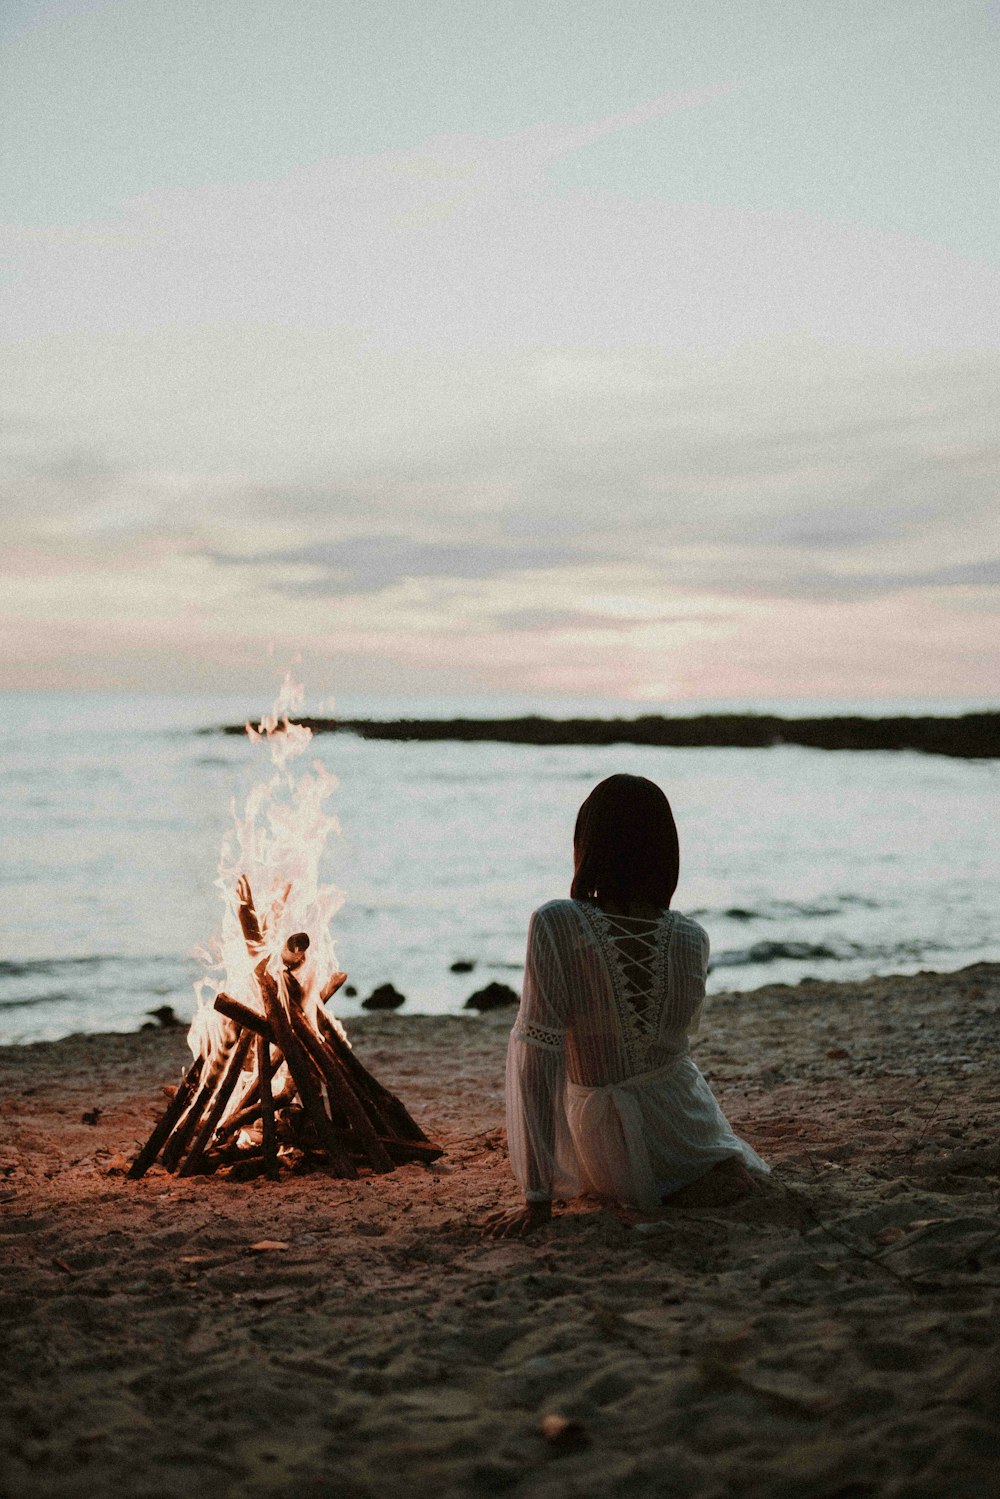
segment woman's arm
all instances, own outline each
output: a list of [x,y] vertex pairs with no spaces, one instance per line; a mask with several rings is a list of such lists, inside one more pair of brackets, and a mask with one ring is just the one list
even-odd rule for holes
[[700,1028],[704,1004],[710,951],[708,934],[698,925],[691,941],[691,950],[687,966],[687,976],[688,1002],[690,1009],[690,1016],[685,1028],[689,1036],[696,1036]]
[[507,1118],[508,1148],[512,1171],[525,1195],[525,1207],[513,1213],[494,1215],[485,1228],[499,1237],[527,1232],[550,1218],[552,1197],[558,1193],[573,1194],[578,1186],[571,1169],[572,1153],[565,1113],[565,1063],[564,1052],[567,998],[561,965],[543,918],[536,912],[530,925],[521,1006],[507,1049]]
[[709,937],[697,922],[685,917],[678,917],[667,949],[668,977],[668,998],[664,1021],[670,1030],[693,1037],[699,1032],[704,1004],[709,954]]

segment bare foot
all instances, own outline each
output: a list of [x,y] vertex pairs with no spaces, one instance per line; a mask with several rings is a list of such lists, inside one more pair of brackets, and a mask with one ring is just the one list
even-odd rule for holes
[[753,1175],[741,1162],[734,1158],[729,1158],[718,1163],[694,1182],[673,1193],[666,1199],[667,1205],[681,1207],[707,1207],[724,1206],[758,1190],[758,1185]]
[[528,1202],[521,1208],[497,1213],[486,1219],[481,1230],[481,1236],[485,1238],[506,1238],[523,1237],[534,1232],[551,1220],[551,1201]]

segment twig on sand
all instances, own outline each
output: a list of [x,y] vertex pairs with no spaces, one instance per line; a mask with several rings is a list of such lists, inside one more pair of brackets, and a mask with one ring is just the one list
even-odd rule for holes
[[924,1281],[898,1270],[884,1261],[878,1254],[864,1249],[850,1238],[839,1232],[821,1217],[802,1194],[785,1182],[779,1183],[791,1199],[799,1205],[807,1217],[830,1237],[842,1245],[857,1257],[876,1268],[912,1292],[923,1293],[933,1292],[942,1289],[940,1281]]
[[932,1122],[936,1116],[950,1090],[946,1089],[937,1099],[930,1113],[925,1120],[922,1129],[905,1154],[912,1155],[920,1146]]

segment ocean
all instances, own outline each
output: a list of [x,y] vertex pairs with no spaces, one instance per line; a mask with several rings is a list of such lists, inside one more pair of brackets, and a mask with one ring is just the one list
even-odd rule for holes
[[[518,988],[529,912],[546,899],[569,894],[575,810],[598,779],[621,770],[657,780],[672,800],[681,840],[681,879],[674,905],[703,922],[713,942],[709,992],[930,969],[949,970],[1000,957],[1000,843],[994,834],[1000,762],[948,759],[908,752],[828,752],[791,746],[757,749],[531,746],[459,742],[393,743],[332,734],[316,736],[305,759],[317,759],[340,780],[329,804],[342,829],[329,843],[323,875],[345,893],[334,927],[338,958],[359,995],[334,1001],[346,1023],[373,987],[390,981],[407,997],[406,1013],[458,1013],[471,992],[495,979]],[[71,1033],[136,1030],[164,1003],[186,1019],[194,1009],[195,951],[219,926],[222,908],[215,880],[220,844],[249,788],[271,771],[263,747],[207,730],[268,708],[241,699],[13,693],[0,698],[0,886],[0,1043],[28,1043]],[[498,716],[529,711],[616,717],[630,710],[609,703],[379,703],[339,702],[343,716]],[[963,712],[987,704],[813,704],[679,704],[674,711],[867,712]]]

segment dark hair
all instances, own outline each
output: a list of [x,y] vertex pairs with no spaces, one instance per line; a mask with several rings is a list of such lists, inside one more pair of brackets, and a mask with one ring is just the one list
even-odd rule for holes
[[574,831],[575,871],[570,894],[575,899],[599,903],[640,901],[662,909],[668,908],[679,878],[679,848],[676,826],[668,800],[660,788],[647,778],[619,773],[599,782],[580,807]]

